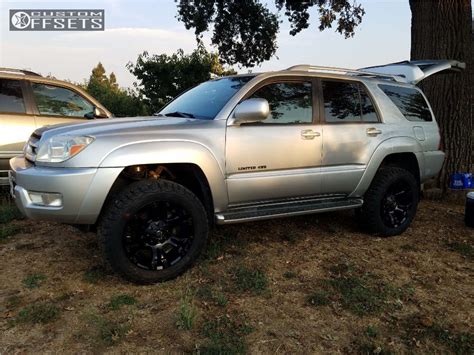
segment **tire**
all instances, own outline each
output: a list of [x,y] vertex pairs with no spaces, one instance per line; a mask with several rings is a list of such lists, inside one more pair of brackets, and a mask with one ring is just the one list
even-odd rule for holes
[[153,284],[174,278],[186,271],[195,261],[206,245],[208,234],[208,224],[206,212],[201,202],[191,191],[179,184],[164,180],[142,180],[128,186],[116,196],[110,205],[106,207],[98,227],[99,242],[106,259],[113,270],[128,280],[142,284]]
[[364,197],[364,201],[363,205],[357,214],[363,227],[367,232],[385,237],[398,235],[404,232],[410,225],[415,216],[419,199],[419,185],[413,174],[404,169],[396,167],[383,167],[378,171]]

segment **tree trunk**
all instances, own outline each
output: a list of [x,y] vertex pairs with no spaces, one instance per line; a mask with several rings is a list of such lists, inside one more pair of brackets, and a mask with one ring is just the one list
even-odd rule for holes
[[472,137],[473,129],[471,103],[472,57],[472,25],[471,0],[409,0],[412,14],[411,41],[411,59],[454,59],[465,62],[467,66],[467,70],[460,74],[435,75],[423,81],[421,86],[429,100],[440,128],[442,146],[446,154],[446,160],[437,181],[438,185],[445,191],[449,183],[449,175],[456,172],[466,172],[470,171],[472,159]]

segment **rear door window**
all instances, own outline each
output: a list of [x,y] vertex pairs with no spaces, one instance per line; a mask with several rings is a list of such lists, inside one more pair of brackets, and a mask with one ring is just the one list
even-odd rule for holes
[[322,80],[325,117],[326,123],[351,123],[374,122],[379,122],[378,117],[373,102],[363,86],[358,83],[330,80]]
[[93,112],[93,104],[74,91],[66,88],[38,83],[32,83],[31,86],[38,110],[41,116],[42,115],[72,117],[80,117],[84,118],[86,114]]
[[0,79],[0,113],[24,113],[26,112],[22,89],[20,80]]
[[429,122],[433,120],[432,115],[427,102],[421,92],[413,88],[402,87],[390,85],[379,85],[380,89],[384,92],[397,107],[407,120],[416,122],[423,121]]

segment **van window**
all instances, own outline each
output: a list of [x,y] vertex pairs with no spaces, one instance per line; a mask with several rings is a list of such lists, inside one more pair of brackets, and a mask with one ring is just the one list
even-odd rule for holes
[[21,85],[21,82],[18,80],[0,79],[0,113],[25,113],[25,107]]
[[387,95],[405,117],[408,121],[431,121],[433,120],[431,112],[427,103],[423,95],[417,89],[397,86],[389,85],[379,85],[380,89]]
[[370,97],[367,93],[365,89],[361,84],[356,83],[332,80],[322,80],[325,116],[326,123],[349,123],[372,122],[379,122],[378,117],[374,106]]

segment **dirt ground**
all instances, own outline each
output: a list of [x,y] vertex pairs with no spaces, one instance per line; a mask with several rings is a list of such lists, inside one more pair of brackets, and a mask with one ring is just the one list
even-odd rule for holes
[[206,253],[191,270],[175,280],[152,286],[137,286],[124,281],[103,267],[94,232],[84,233],[71,226],[24,220],[11,220],[4,208],[0,244],[0,353],[67,352],[95,353],[99,352],[226,353],[445,353],[474,354],[474,230],[463,226],[463,204],[421,201],[417,216],[411,228],[401,236],[383,239],[361,233],[352,212],[332,213],[221,227],[214,230]]

